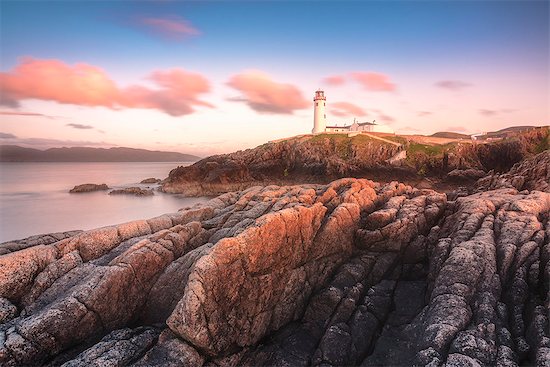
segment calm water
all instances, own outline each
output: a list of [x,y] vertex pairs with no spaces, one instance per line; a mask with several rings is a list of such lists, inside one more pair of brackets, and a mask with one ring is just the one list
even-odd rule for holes
[[123,195],[108,195],[108,191],[76,194],[68,194],[69,189],[76,185],[86,183],[106,183],[109,187],[118,188],[133,186],[150,187],[155,185],[138,185],[141,180],[150,177],[165,179],[170,170],[179,165],[186,165],[190,163],[165,163],[118,162],[116,163],[0,163],[0,242],[27,237],[31,235],[78,229],[87,229],[139,219],[145,219],[169,212],[207,200],[207,198],[188,198],[178,195],[170,195],[157,192],[151,197],[138,197]]

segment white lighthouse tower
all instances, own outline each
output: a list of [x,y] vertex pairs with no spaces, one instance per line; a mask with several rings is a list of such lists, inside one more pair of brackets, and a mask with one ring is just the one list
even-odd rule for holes
[[317,90],[313,99],[314,103],[314,126],[312,132],[314,134],[325,132],[326,126],[326,116],[325,112],[326,102],[326,98],[324,95],[324,91],[320,90]]

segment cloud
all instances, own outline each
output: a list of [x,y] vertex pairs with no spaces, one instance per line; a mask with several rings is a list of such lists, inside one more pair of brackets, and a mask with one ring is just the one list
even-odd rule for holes
[[391,92],[396,90],[396,85],[390,81],[389,76],[380,73],[372,72],[353,72],[349,75],[367,90],[372,91],[378,91]]
[[54,119],[57,117],[39,113],[20,111],[0,111],[0,115],[15,116],[20,116],[39,117],[45,117],[50,119]]
[[432,114],[432,112],[428,111],[420,111],[416,114],[420,117],[428,116]]
[[443,80],[435,83],[436,86],[442,88],[455,91],[458,91],[471,86],[473,85],[470,83],[458,80]]
[[506,113],[510,113],[515,111],[511,109],[502,109],[496,110],[484,109],[480,109],[479,112],[481,114],[484,116],[488,117],[495,116],[499,114]]
[[446,131],[462,133],[462,132],[466,132],[468,130],[463,126],[451,126],[447,127]]
[[389,123],[390,124],[396,121],[395,120],[393,117],[392,117],[388,115],[381,113],[378,115],[378,119],[385,123]]
[[76,123],[70,123],[65,125],[76,129],[93,129],[93,126],[80,124]]
[[499,113],[497,112],[499,111],[485,109],[481,109],[479,110],[480,114],[481,114],[485,116],[493,116]]
[[72,66],[58,60],[39,60],[25,57],[12,71],[0,73],[0,87],[6,100],[18,105],[20,100],[35,99],[54,101],[60,103],[94,107],[99,106],[113,109],[128,108],[135,108],[156,109],[173,116],[180,116],[192,113],[195,106],[206,106],[211,107],[211,105],[198,99],[200,95],[209,92],[210,88],[208,80],[200,74],[186,71],[181,69],[174,69],[163,71],[154,71],[148,78],[155,84],[156,88],[134,85],[124,88],[119,87],[103,70],[95,66],[81,63]]
[[275,82],[267,75],[259,71],[247,71],[231,77],[227,84],[233,88],[239,90],[244,96],[230,99],[234,101],[243,101],[249,105],[249,107],[258,112],[263,113],[292,114],[296,110],[306,108],[310,106],[309,102],[306,100],[299,89],[293,85],[289,84]]
[[388,115],[387,115],[382,111],[378,109],[370,109],[370,112],[373,114],[377,115],[377,119],[382,121],[383,122],[391,124],[391,123],[395,122],[395,119],[392,117]]
[[336,116],[343,117],[347,117],[351,116],[353,117],[366,116],[367,112],[360,107],[354,104],[347,102],[336,102],[330,103],[331,113]]
[[417,128],[409,126],[405,126],[405,127],[399,129],[399,131],[404,131],[417,132],[422,131]]
[[0,132],[0,139],[15,139],[18,138],[14,135],[10,133],[6,133]]
[[137,24],[143,27],[152,33],[160,36],[164,38],[179,41],[194,36],[200,35],[202,33],[194,27],[190,22],[180,17],[174,16],[165,18],[159,17],[144,17],[137,20]]
[[345,79],[343,76],[337,75],[333,75],[335,76],[329,76],[323,79],[323,83],[333,86],[341,85],[345,83]]

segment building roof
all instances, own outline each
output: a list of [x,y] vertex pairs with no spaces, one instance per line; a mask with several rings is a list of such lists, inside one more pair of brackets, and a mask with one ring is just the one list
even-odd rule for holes
[[326,128],[335,128],[348,129],[350,128],[349,124],[348,126],[326,126]]
[[372,125],[376,125],[375,123],[369,122],[361,122],[363,123],[358,123],[359,126]]

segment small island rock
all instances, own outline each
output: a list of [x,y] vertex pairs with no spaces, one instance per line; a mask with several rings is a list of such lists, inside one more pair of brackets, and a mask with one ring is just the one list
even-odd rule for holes
[[150,196],[154,195],[153,191],[149,189],[142,189],[138,187],[128,187],[128,188],[113,190],[109,192],[109,195],[127,194],[131,195],[140,196]]
[[139,183],[144,184],[154,184],[159,183],[163,180],[156,178],[148,178],[143,180]]
[[68,192],[73,193],[78,193],[89,192],[107,190],[110,188],[105,184],[94,184],[88,183],[86,184],[76,185],[76,186]]

